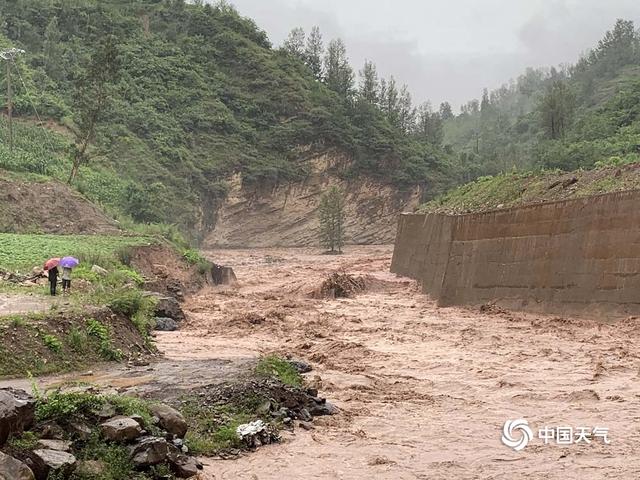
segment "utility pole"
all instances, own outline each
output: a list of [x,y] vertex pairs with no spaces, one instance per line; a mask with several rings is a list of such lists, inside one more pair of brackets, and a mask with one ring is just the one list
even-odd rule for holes
[[0,58],[6,61],[6,70],[7,92],[7,112],[8,118],[9,140],[10,152],[13,152],[14,145],[13,138],[13,129],[12,106],[12,98],[13,96],[11,80],[11,67],[18,55],[26,52],[20,49],[13,48],[11,49],[0,52]]

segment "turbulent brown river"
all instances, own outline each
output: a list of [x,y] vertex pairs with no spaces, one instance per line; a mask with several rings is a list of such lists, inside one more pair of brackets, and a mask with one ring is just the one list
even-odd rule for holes
[[[264,447],[234,460],[205,459],[205,480],[236,479],[447,479],[548,478],[552,479],[605,478],[635,479],[640,477],[640,320],[600,321],[506,313],[497,309],[481,314],[478,308],[438,308],[410,281],[388,273],[393,247],[350,247],[344,256],[325,256],[308,249],[232,250],[206,252],[209,258],[234,268],[239,280],[238,286],[204,290],[186,303],[189,319],[181,331],[158,335],[159,348],[167,355],[162,367],[139,372],[139,383],[158,377],[166,385],[179,382],[185,387],[233,375],[234,369],[258,355],[271,353],[288,354],[309,362],[315,367],[306,379],[341,410],[339,415],[315,419],[316,429],[285,434],[283,443]],[[368,291],[351,299],[313,299],[311,295],[331,273],[338,271],[367,277]],[[593,436],[590,443],[558,445],[555,440],[544,441],[537,436],[543,427],[608,428],[607,440]],[[500,442],[504,421],[525,418],[534,435],[529,444],[518,453]],[[137,382],[112,372],[102,380],[117,387]],[[266,318],[254,324],[246,320],[250,311]]]

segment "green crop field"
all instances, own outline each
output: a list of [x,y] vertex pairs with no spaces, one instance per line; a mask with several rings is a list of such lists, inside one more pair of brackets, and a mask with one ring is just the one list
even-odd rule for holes
[[30,271],[33,267],[42,265],[46,260],[52,257],[74,256],[85,262],[109,264],[119,261],[118,255],[129,247],[151,244],[155,242],[154,238],[148,237],[108,236],[86,235],[70,235],[66,236],[54,235],[30,235],[0,233],[0,269],[14,271]]

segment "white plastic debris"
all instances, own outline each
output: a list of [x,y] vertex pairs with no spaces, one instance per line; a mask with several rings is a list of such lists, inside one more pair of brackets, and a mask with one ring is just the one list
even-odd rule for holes
[[237,435],[242,439],[255,436],[260,433],[266,430],[266,424],[261,420],[256,420],[256,421],[238,426],[236,430]]

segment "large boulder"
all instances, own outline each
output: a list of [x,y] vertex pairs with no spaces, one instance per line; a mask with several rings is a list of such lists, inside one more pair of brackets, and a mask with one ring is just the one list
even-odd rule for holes
[[129,417],[117,416],[101,424],[101,430],[104,437],[108,440],[119,442],[125,442],[134,440],[142,435],[142,429],[140,425],[136,420]]
[[181,322],[185,319],[185,315],[179,303],[175,298],[167,296],[161,296],[155,295],[157,299],[157,304],[155,310],[155,316],[162,318],[171,318],[177,322]]
[[34,456],[38,459],[39,463],[43,464],[48,475],[52,472],[60,473],[63,478],[66,478],[75,468],[77,459],[70,453],[56,450],[44,449],[38,449],[33,451]]
[[155,330],[160,331],[174,331],[178,329],[178,324],[175,320],[171,318],[161,317],[155,317]]
[[35,410],[35,399],[25,391],[9,388],[4,389],[0,389],[0,446],[4,445],[9,437],[13,435],[17,435],[33,425]]
[[130,451],[132,463],[136,469],[145,469],[162,463],[166,461],[170,451],[170,446],[164,438],[148,436],[147,437],[143,437],[135,444],[131,446]]
[[168,432],[180,438],[184,438],[186,434],[188,427],[187,423],[181,413],[166,404],[156,404],[151,407],[152,414],[157,417],[159,425]]
[[35,480],[35,477],[31,469],[23,463],[12,457],[1,452],[0,453],[0,480]]

